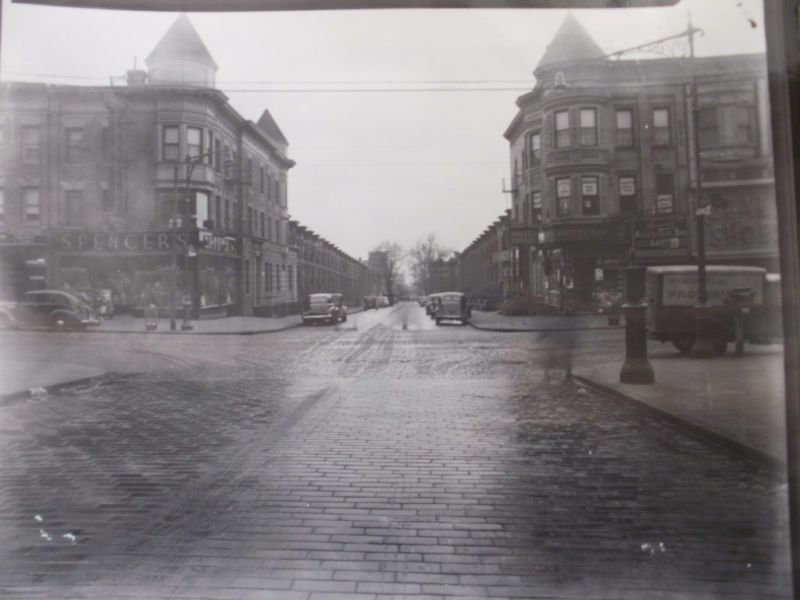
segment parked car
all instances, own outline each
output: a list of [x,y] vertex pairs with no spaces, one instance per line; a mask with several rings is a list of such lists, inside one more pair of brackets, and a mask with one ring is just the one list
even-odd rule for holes
[[364,310],[373,309],[377,309],[378,307],[377,297],[373,296],[366,296],[363,300],[363,306]]
[[309,295],[306,299],[305,309],[302,315],[302,320],[303,324],[318,322],[326,322],[332,324],[339,322],[343,322],[347,320],[347,308],[343,302],[343,298],[341,293],[319,293]]
[[89,326],[98,325],[100,320],[92,308],[85,302],[70,293],[59,290],[45,290],[27,291],[19,302],[0,307],[0,323],[4,328],[31,327],[49,328],[57,331],[82,330]]
[[466,325],[471,317],[471,310],[469,306],[468,299],[465,294],[458,292],[446,292],[437,294],[436,303],[433,313],[437,326],[444,320],[455,320],[460,321],[462,325]]

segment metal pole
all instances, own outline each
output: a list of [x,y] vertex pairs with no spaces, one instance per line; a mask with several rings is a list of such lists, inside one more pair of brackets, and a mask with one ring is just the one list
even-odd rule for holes
[[176,331],[177,292],[177,273],[178,269],[177,252],[177,237],[176,233],[178,218],[178,211],[179,207],[178,198],[178,168],[180,163],[176,162],[174,170],[173,209],[173,216],[170,220],[171,269],[170,286],[171,297],[170,302],[170,331]]

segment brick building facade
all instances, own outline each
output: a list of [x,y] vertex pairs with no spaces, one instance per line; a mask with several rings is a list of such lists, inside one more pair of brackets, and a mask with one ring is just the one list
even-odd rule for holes
[[[509,143],[513,193],[512,230],[513,293],[568,309],[594,307],[599,292],[621,290],[623,266],[634,260],[640,264],[693,263],[697,255],[694,213],[698,205],[712,204],[712,213],[705,225],[707,257],[710,263],[755,265],[777,270],[778,252],[765,57],[759,54],[694,58],[632,59],[607,57],[577,20],[570,14],[552,40],[535,70],[536,86],[517,100],[519,111],[504,134]],[[691,76],[697,77],[697,112],[692,111]]]
[[0,142],[3,148],[0,181],[0,281],[5,296],[17,295],[30,286],[30,260],[46,265],[44,286],[111,289],[119,310],[139,311],[149,300],[168,307],[172,296],[173,260],[177,261],[177,296],[191,302],[194,312],[221,311],[230,314],[262,314],[297,302],[295,257],[288,249],[287,173],[294,163],[287,155],[288,143],[268,110],[255,123],[240,115],[214,85],[217,67],[187,17],[179,17],[146,60],[149,71],[130,70],[125,86],[98,87],[8,83],[0,85]]

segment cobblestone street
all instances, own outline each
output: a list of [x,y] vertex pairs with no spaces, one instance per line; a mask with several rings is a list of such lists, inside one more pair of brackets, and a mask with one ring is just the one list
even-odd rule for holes
[[771,472],[569,380],[565,369],[576,356],[612,358],[621,354],[621,332],[492,333],[459,326],[436,327],[414,303],[353,315],[342,325],[305,327],[262,336],[161,337],[3,332],[0,346],[16,356],[63,357],[110,373],[97,384],[0,404],[0,595],[4,598],[147,598],[299,600],[410,598],[790,598],[785,485]]

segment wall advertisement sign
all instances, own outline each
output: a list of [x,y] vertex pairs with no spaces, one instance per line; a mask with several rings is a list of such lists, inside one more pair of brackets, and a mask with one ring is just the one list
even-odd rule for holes
[[688,222],[685,217],[675,217],[673,218],[661,218],[641,219],[636,221],[636,227],[634,237],[634,250],[644,252],[662,250],[687,250],[689,237]]
[[[762,288],[764,273],[757,271],[738,271],[734,268],[724,271],[707,270],[706,275],[706,287],[708,298],[708,303],[715,306],[724,305],[733,290],[738,289],[747,289],[752,290],[754,297],[754,304],[759,306],[762,302]],[[691,272],[663,273],[661,302],[662,306],[694,306],[697,302],[698,295],[697,284],[698,279],[697,270]]]

